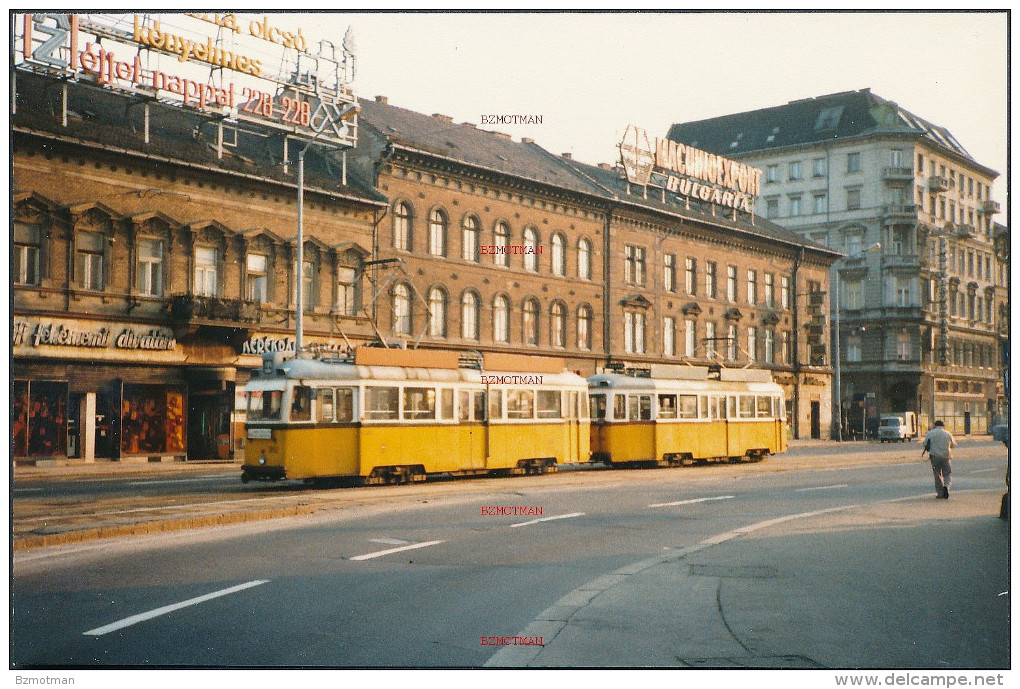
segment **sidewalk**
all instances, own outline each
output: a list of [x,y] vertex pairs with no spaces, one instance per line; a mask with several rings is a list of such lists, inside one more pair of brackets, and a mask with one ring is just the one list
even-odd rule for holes
[[[753,524],[632,564],[587,583],[553,604],[518,634],[522,637],[542,637],[544,646],[505,646],[485,664],[494,667],[596,667],[795,668],[973,667],[1002,668],[1009,667],[1009,613],[1008,588],[1008,523],[997,519],[1000,491],[978,489],[958,492],[947,502],[928,496],[811,513]],[[945,594],[946,605],[932,605],[932,583]],[[918,563],[924,563],[923,581],[919,581]]]

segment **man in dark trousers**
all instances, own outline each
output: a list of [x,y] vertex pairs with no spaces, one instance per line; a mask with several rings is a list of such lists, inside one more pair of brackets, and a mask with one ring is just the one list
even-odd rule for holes
[[955,438],[949,432],[945,430],[943,420],[937,420],[934,427],[926,434],[922,454],[928,452],[933,471],[936,494],[938,498],[948,499],[951,480],[951,468],[952,448],[956,446]]

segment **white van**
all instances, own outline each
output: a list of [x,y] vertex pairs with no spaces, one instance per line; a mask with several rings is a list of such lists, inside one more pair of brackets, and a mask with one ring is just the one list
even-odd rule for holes
[[880,417],[880,423],[878,434],[879,440],[883,442],[902,441],[913,441],[918,435],[918,427],[916,413],[907,411],[893,414],[885,414]]

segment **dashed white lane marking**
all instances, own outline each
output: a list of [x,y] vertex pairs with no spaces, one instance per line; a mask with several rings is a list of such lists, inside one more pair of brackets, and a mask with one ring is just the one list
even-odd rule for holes
[[370,542],[377,543],[392,545],[405,545],[413,542],[405,540],[400,539],[390,538],[377,538],[375,539],[370,539],[369,538]]
[[135,615],[107,625],[83,632],[84,636],[101,636],[180,609],[198,604],[217,598],[267,583],[269,580],[256,580],[248,582],[173,604]]
[[445,541],[439,540],[435,541],[431,541],[419,543],[414,543],[403,546],[375,552],[357,556],[351,557],[350,560],[357,561],[367,560],[398,552],[422,548],[442,543]]
[[732,499],[736,497],[733,495],[726,495],[724,496],[719,496],[699,498],[663,503],[657,503],[648,505],[649,508],[655,508],[669,506],[676,506],[700,503],[714,501]]
[[834,484],[830,485],[795,489],[795,492],[805,492],[831,489],[842,488],[848,487],[848,484]]
[[542,522],[571,518],[582,516],[586,513],[580,512],[567,514],[541,518],[528,521],[511,524],[510,527],[512,528],[524,526]]

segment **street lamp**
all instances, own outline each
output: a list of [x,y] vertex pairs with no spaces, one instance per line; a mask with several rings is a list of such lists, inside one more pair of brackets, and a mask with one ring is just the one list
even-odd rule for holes
[[[840,311],[841,307],[840,298],[840,287],[841,279],[838,267],[835,273],[834,295],[835,299],[835,367],[834,371],[835,383],[835,395],[838,414],[837,433],[837,441],[843,441],[843,412],[841,392],[841,356]],[[857,258],[881,248],[882,243],[878,242],[847,258]]]

